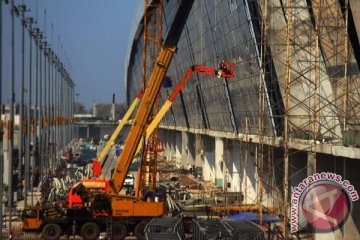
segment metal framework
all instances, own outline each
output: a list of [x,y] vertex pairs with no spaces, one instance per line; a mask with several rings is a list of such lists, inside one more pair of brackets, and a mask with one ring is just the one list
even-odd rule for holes
[[185,233],[182,218],[169,218],[163,217],[165,218],[154,218],[146,225],[145,232],[146,239],[150,240],[151,239],[157,240],[166,239],[185,239]]
[[[316,173],[316,154],[319,142],[347,143],[359,125],[359,105],[360,101],[358,91],[359,80],[358,67],[356,63],[353,48],[349,47],[349,20],[348,15],[350,11],[348,0],[343,1],[329,0],[314,0],[310,1],[298,0],[289,0],[285,1],[275,0],[263,0],[261,6],[263,11],[269,11],[269,16],[261,18],[264,26],[268,25],[262,35],[261,42],[270,47],[278,78],[284,102],[283,158],[274,160],[273,168],[283,168],[283,207],[284,222],[288,224],[288,212],[290,192],[289,187],[289,181],[302,169],[294,169],[290,174],[290,168],[294,168],[291,164],[291,155],[297,151],[289,151],[289,144],[294,139],[303,140],[307,143],[304,151],[308,153],[306,171],[308,175]],[[260,101],[263,99],[260,84]],[[286,228],[285,237],[289,236]],[[262,115],[260,111],[260,120]]]
[[[152,70],[160,48],[162,44],[162,0],[152,0],[150,1],[144,0],[144,41],[143,50],[142,87],[143,91],[144,91]],[[142,165],[141,174],[141,186],[147,190],[155,191],[156,185],[157,159],[157,153],[156,149],[159,141],[159,135],[158,130],[155,130],[151,138],[149,138],[144,149],[143,157],[141,167]],[[158,112],[160,105],[159,99],[157,98],[154,109],[154,115]]]
[[193,239],[205,240],[206,239],[224,239],[228,240],[237,239],[249,239],[260,240],[264,239],[264,234],[257,225],[251,222],[244,220],[224,220],[220,221],[216,220],[193,220]]

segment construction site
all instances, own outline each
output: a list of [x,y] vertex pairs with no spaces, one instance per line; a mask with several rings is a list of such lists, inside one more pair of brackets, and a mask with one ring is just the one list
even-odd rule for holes
[[[75,115],[75,83],[62,61],[41,36],[41,32],[25,14],[26,5],[15,6],[13,1],[0,1],[1,11],[10,11],[12,16],[20,19],[20,28],[30,44],[24,47],[24,35],[21,42],[30,59],[26,67],[22,59],[20,79],[23,83],[35,75],[36,91],[30,91],[28,100],[21,96],[20,101],[0,102],[1,110],[0,168],[2,197],[0,210],[2,239],[195,239],[253,239],[257,240],[274,239],[360,239],[360,204],[358,192],[360,188],[360,50],[360,0],[141,0],[132,21],[125,62],[126,112],[117,120],[114,99],[109,119],[102,120],[95,105],[91,116]],[[14,64],[10,58],[10,77],[14,78]],[[32,102],[31,92],[39,100]]]

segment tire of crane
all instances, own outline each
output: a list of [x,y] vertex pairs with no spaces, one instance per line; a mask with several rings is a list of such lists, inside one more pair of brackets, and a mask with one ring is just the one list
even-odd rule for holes
[[112,228],[113,228],[112,235],[112,240],[121,240],[125,239],[125,238],[128,234],[128,230],[125,224],[119,223],[115,223],[117,224],[114,224]]
[[57,224],[50,223],[45,225],[42,231],[42,236],[43,234],[44,239],[49,240],[57,240],[61,237],[63,232],[61,227]]
[[84,238],[82,239],[89,240],[95,240],[99,237],[100,233],[100,229],[98,225],[96,223],[90,222],[86,222],[88,223],[83,224],[80,230],[80,235]]
[[136,236],[138,240],[145,240],[146,238],[145,233],[145,229],[148,222],[146,221],[142,221],[138,223],[135,227],[134,231],[134,235]]

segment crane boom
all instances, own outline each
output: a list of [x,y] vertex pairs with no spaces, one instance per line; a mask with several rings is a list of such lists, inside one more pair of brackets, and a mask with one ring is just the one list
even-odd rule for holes
[[120,191],[124,182],[127,173],[133,158],[135,154],[136,150],[146,126],[147,120],[151,112],[157,95],[159,91],[164,77],[172,58],[174,53],[175,53],[176,47],[172,46],[163,46],[160,50],[158,58],[152,74],[149,81],[148,86],[145,91],[137,113],[132,126],[129,134],[126,141],[124,148],[117,162],[115,170],[113,175],[109,182],[109,194],[118,194]]
[[132,103],[127,111],[124,116],[119,123],[117,127],[108,141],[105,146],[100,153],[97,159],[93,161],[93,175],[94,177],[98,177],[101,173],[105,157],[114,143],[120,132],[126,123],[142,97],[142,91],[140,91],[137,96]]

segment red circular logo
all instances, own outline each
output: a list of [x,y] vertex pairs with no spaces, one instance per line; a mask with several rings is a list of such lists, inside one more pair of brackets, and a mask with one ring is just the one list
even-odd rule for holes
[[303,194],[301,202],[301,208],[305,218],[309,224],[316,229],[322,231],[333,231],[341,227],[349,215],[351,208],[351,204],[348,196],[344,190],[341,187],[334,183],[326,182],[318,182],[308,188]]

